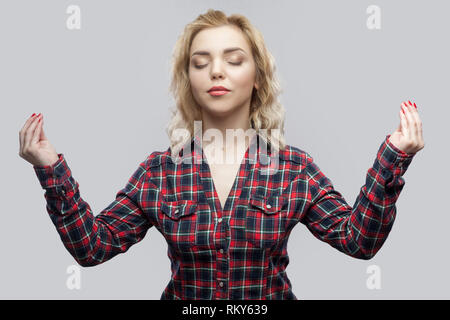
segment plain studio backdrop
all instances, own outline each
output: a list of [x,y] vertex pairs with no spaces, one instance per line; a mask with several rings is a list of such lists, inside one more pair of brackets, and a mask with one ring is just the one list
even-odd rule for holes
[[[262,33],[269,49],[274,56],[283,91],[281,101],[286,109],[286,142],[308,152],[352,207],[383,140],[398,127],[400,103],[406,99],[416,102],[423,125],[425,148],[416,155],[404,176],[406,183],[397,203],[397,216],[389,237],[374,258],[366,261],[353,258],[318,240],[300,222],[293,230],[288,243],[290,261],[287,271],[295,295],[300,299],[450,299],[450,272],[449,226],[447,154],[449,122],[449,44],[448,40],[450,3],[446,1],[316,1],[174,1],[80,1],[9,1],[0,3],[0,90],[2,151],[1,164],[1,214],[0,299],[159,299],[171,276],[166,242],[156,228],[151,227],[145,238],[127,251],[100,265],[81,269],[81,289],[69,289],[70,266],[78,264],[63,245],[47,213],[44,193],[30,163],[19,157],[19,131],[32,113],[43,113],[45,133],[59,154],[63,153],[80,188],[80,194],[96,215],[111,203],[137,167],[151,152],[168,149],[169,141],[165,129],[174,101],[169,91],[171,53],[176,40],[186,24],[211,8],[245,15]],[[71,4],[81,9],[81,29],[70,30],[66,25]],[[371,15],[367,10],[372,4],[380,8],[381,29],[368,29],[367,21]],[[373,268],[377,269],[381,287],[373,290],[369,285]]]

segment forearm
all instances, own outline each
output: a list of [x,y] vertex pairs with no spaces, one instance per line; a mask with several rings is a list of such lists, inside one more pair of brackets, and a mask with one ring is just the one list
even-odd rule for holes
[[47,203],[46,207],[50,217],[65,247],[81,266],[94,266],[109,260],[116,255],[127,251],[129,247],[143,238],[147,229],[151,226],[140,209],[138,202],[141,180],[144,176],[145,170],[141,164],[130,179],[126,187],[120,190],[112,203],[95,217],[90,206],[80,195],[79,184],[74,178],[64,158],[60,158],[53,166],[35,167],[36,172],[43,187],[46,191],[45,196]]
[[386,240],[394,222],[396,214],[395,204],[405,183],[402,177],[413,157],[393,148],[386,138],[379,150],[373,166],[367,170],[365,185],[363,185],[353,207],[348,205],[340,193],[334,189],[332,182],[323,174],[318,166],[312,160],[305,169],[308,176],[309,194],[310,201],[308,210],[302,221],[315,236],[341,251],[353,257],[363,259],[370,259],[376,254]]

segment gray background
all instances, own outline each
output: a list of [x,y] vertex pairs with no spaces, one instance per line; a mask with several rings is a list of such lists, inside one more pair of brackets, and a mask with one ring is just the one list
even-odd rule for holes
[[[384,137],[395,130],[399,122],[398,113],[402,100],[416,101],[423,125],[425,148],[416,155],[404,177],[406,182],[397,204],[397,218],[385,244],[373,259],[366,261],[349,257],[317,239],[301,223],[292,231],[288,247],[290,258],[287,273],[298,299],[450,299],[450,269],[448,193],[446,188],[449,176],[446,170],[448,135],[449,50],[448,37],[450,4],[446,1],[279,1],[110,1],[30,1],[1,1],[0,6],[0,76],[1,134],[4,145],[1,160],[1,224],[0,299],[159,299],[170,278],[170,263],[164,238],[155,228],[151,228],[143,241],[130,248],[128,252],[94,268],[81,268],[81,290],[68,290],[66,267],[77,263],[64,247],[46,211],[44,193],[30,164],[18,156],[19,147],[18,132],[32,112],[44,114],[44,131],[57,151],[63,153],[79,185],[82,198],[87,201],[96,215],[112,201],[142,160],[153,151],[168,149],[169,143],[165,130],[173,100],[168,91],[170,56],[175,42],[185,25],[210,8],[244,14],[263,34],[269,49],[275,57],[283,92],[281,100],[286,109],[286,142],[308,152],[352,207]],[[66,8],[73,4],[81,7],[81,30],[68,30]],[[373,4],[381,7],[381,30],[368,30],[366,8]],[[381,268],[381,290],[369,290],[366,285],[370,264]]]

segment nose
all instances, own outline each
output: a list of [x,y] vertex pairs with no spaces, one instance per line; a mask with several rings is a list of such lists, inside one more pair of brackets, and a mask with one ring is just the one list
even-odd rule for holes
[[212,79],[223,79],[224,77],[222,73],[220,72],[213,72],[212,75]]
[[212,79],[223,79],[224,77],[223,72],[221,71],[217,71],[213,70],[211,74]]
[[212,79],[218,79],[216,78],[223,79],[224,77],[224,75],[222,69],[222,64],[219,62],[215,63],[212,63],[211,75]]

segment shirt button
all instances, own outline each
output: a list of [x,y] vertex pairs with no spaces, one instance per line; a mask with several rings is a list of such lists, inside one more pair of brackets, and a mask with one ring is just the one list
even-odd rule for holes
[[403,165],[403,161],[399,161],[398,165],[399,163],[399,166]]
[[225,284],[221,281],[219,284],[220,287],[223,287],[224,285]]
[[219,218],[218,221],[220,224],[222,222],[222,218]]
[[224,252],[224,250],[222,248],[219,250],[222,255]]
[[65,194],[65,191],[63,190],[61,190],[62,194]]
[[179,209],[177,209],[176,208],[175,213],[178,213],[179,211]]
[[272,205],[268,204],[265,206],[269,209],[272,207],[270,206]]

